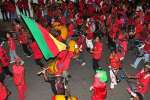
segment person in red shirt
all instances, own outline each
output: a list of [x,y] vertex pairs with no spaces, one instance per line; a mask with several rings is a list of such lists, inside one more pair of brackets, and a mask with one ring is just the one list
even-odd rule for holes
[[2,46],[0,46],[0,55],[1,69],[2,73],[1,74],[5,76],[6,75],[4,74],[9,75],[12,77],[13,75],[11,71],[9,70],[9,66],[10,62],[9,61],[9,56],[8,58],[7,53],[5,49],[4,50]]
[[29,4],[28,0],[22,0],[23,5],[23,9],[26,16],[28,15],[30,18],[30,13]]
[[4,84],[0,82],[0,100],[7,100],[8,93],[7,88],[3,85]]
[[72,22],[71,22],[68,27],[69,37],[71,37],[75,34],[74,30],[74,26]]
[[26,88],[25,75],[25,70],[23,65],[21,65],[21,61],[18,59],[16,59],[16,61],[12,68],[13,76],[13,81],[16,87],[17,87],[19,100],[25,100],[25,93],[27,86]]
[[133,79],[137,79],[137,82],[135,86],[136,86],[136,92],[137,92],[144,95],[144,94],[148,93],[149,88],[150,84],[150,63],[146,62],[144,68],[134,76],[128,75],[127,76],[128,78]]
[[7,17],[9,21],[10,19],[9,15],[10,13],[10,6],[9,8],[10,1],[8,0],[4,0],[3,4],[4,8],[4,9],[6,12],[6,19]]
[[26,55],[28,56],[26,57],[30,57],[31,55],[31,53],[28,48],[28,40],[27,31],[26,33],[23,27],[21,30],[21,32],[18,37],[18,39],[20,43],[22,46],[23,50],[25,54]]
[[41,61],[43,57],[43,55],[38,46],[35,40],[33,38],[32,41],[30,45],[31,50],[33,54],[33,57],[37,64],[42,68],[44,67],[44,65],[42,61]]
[[90,89],[91,91],[92,89],[92,95],[91,100],[105,100],[107,93],[107,91],[106,86],[107,86],[105,82],[100,81],[100,79],[95,76],[94,81]]
[[15,1],[11,0],[9,0],[8,7],[9,14],[10,18],[10,21],[12,21],[16,19],[17,19],[16,6]]
[[116,84],[117,86],[117,77],[116,77],[121,66],[121,62],[120,55],[115,51],[113,51],[110,55],[109,59],[110,65],[109,64],[110,72],[109,70],[110,74],[110,80],[111,78],[110,88],[113,89]]
[[44,4],[44,0],[38,0],[38,5],[39,3],[40,7],[44,7],[45,3]]
[[119,48],[121,52],[120,51],[121,55],[122,58],[121,59],[123,60],[127,52],[127,48],[128,50],[127,46],[128,44],[126,38],[125,40],[125,35],[124,35],[121,33],[120,32],[118,37],[119,41],[119,44],[120,48]]
[[89,51],[92,53],[93,63],[93,70],[96,71],[96,69],[100,67],[98,63],[101,57],[102,53],[103,46],[101,41],[99,37],[97,36],[95,40],[94,46],[92,51]]
[[18,0],[16,4],[18,8],[20,13],[23,13],[23,4],[22,0]]

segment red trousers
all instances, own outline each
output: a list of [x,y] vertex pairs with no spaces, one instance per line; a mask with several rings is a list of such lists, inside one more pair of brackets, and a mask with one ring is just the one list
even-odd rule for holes
[[25,100],[26,85],[24,84],[22,85],[15,86],[17,87],[18,95],[19,100]]

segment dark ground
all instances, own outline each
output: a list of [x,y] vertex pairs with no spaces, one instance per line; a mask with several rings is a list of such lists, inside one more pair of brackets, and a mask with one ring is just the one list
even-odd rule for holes
[[[91,56],[86,51],[83,56],[83,57],[86,61],[87,64],[83,67],[80,66],[80,63],[75,60],[72,60],[69,72],[71,73],[72,78],[70,79],[71,93],[79,98],[79,100],[90,100],[90,97],[91,93],[89,90],[92,80],[93,76],[92,63]],[[51,88],[49,84],[44,82],[43,77],[40,77],[36,75],[36,71],[37,73],[40,69],[40,67],[36,65],[33,59],[24,57],[21,47],[18,47],[17,51],[18,55],[22,57],[25,62],[26,76],[27,87],[28,87],[26,95],[26,100],[51,100],[51,96],[53,95],[51,91]],[[117,85],[114,90],[109,90],[109,81],[108,84],[108,94],[106,100],[129,100],[129,96],[126,90],[127,86],[127,85],[126,81],[123,81]],[[127,72],[133,74],[138,71],[133,68],[129,66],[135,59],[135,54],[133,51],[129,51],[125,58],[124,62],[123,63],[123,67]],[[100,65],[103,66],[108,72],[108,67],[107,69],[108,63],[108,58],[109,52],[106,45],[106,39],[103,39],[104,47],[102,59],[101,58]],[[7,78],[5,82],[6,82],[6,84],[12,93],[8,100],[18,100],[17,96],[17,92],[15,87],[13,83],[11,78]],[[1,23],[0,28],[1,29],[5,30],[9,30],[9,27],[6,25]],[[143,100],[150,100],[150,91],[146,96],[145,94],[145,99]],[[138,70],[144,65],[141,63],[138,68]]]

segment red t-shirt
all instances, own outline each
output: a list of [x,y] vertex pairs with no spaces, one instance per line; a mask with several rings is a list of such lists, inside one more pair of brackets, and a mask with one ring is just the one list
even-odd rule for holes
[[94,33],[92,32],[88,32],[86,37],[87,37],[88,40],[93,40],[94,36]]
[[69,24],[68,30],[69,32],[69,36],[75,35],[74,34],[74,25],[73,24]]
[[19,38],[19,42],[22,44],[27,44],[28,40],[27,35],[26,33],[20,33],[18,37]]
[[112,55],[114,56],[110,55],[109,59],[110,63],[110,66],[114,69],[119,69],[121,64],[120,58],[118,54]]
[[22,0],[18,0],[17,3],[17,5],[19,9],[23,9],[23,4]]
[[95,42],[94,45],[92,57],[97,60],[99,60],[101,58],[102,52],[102,47],[103,47],[101,42],[99,41],[97,42]]
[[7,42],[8,42],[8,45],[9,49],[13,51],[14,50],[16,50],[16,45],[14,39],[10,37]]

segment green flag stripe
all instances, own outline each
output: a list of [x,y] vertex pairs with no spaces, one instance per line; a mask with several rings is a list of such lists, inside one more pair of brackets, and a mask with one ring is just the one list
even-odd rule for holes
[[39,46],[39,47],[41,50],[45,58],[46,59],[50,59],[48,58],[53,57],[53,55],[50,51],[45,40],[44,39],[41,32],[38,28],[38,27],[35,22],[35,21],[30,19],[27,17],[23,15],[22,16],[23,20],[24,20],[32,34],[36,41]]

